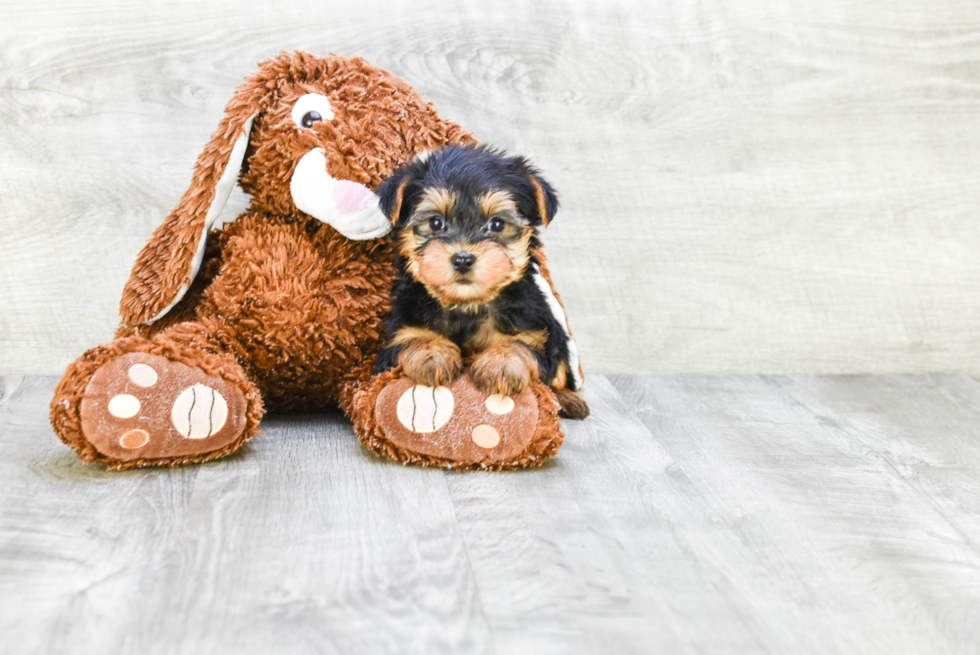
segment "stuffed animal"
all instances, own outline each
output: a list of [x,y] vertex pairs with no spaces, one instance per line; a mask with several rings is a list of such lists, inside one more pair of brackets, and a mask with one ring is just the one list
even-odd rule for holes
[[[180,465],[211,460],[235,452],[257,434],[264,411],[310,411],[339,406],[352,420],[360,440],[375,453],[409,463],[464,469],[511,469],[538,465],[556,453],[564,438],[554,392],[537,381],[518,396],[491,399],[477,391],[466,374],[449,387],[422,388],[393,370],[371,375],[383,343],[383,321],[390,308],[395,252],[389,236],[390,222],[380,209],[374,189],[398,167],[433,148],[476,142],[470,133],[444,119],[407,84],[361,59],[319,58],[297,51],[266,60],[237,90],[211,140],[198,159],[189,189],[140,253],[120,302],[122,322],[113,341],[88,351],[68,367],[51,400],[51,421],[57,435],[87,463],[99,462],[111,469]],[[211,230],[237,180],[252,198],[248,210],[219,230]],[[543,261],[541,271],[563,326],[568,326]],[[582,379],[576,360],[576,383]]]

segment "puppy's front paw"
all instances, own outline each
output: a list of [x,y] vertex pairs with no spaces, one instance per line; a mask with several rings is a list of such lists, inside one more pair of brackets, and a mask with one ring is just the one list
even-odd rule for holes
[[447,340],[434,340],[426,343],[416,343],[407,345],[399,355],[399,362],[403,368],[405,375],[418,384],[431,387],[445,386],[450,384],[460,376],[463,367],[459,347]]
[[537,365],[532,355],[525,349],[519,348],[492,348],[481,353],[474,359],[470,369],[470,376],[478,389],[488,395],[498,394],[508,396],[520,393],[526,389],[532,380],[537,377]]

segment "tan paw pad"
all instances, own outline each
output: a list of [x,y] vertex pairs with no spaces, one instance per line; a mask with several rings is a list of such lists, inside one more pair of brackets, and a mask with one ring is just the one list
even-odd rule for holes
[[154,386],[158,379],[158,375],[155,369],[148,365],[139,363],[133,365],[129,368],[127,373],[130,380],[139,386],[144,388],[148,388]]
[[426,433],[433,432],[444,426],[449,420],[452,414],[454,406],[453,395],[449,388],[442,386],[436,388],[420,385],[413,385],[402,394],[398,401],[396,412],[399,422],[407,429],[417,433]]
[[485,404],[488,411],[498,415],[504,415],[509,413],[514,410],[515,405],[513,400],[511,397],[499,394],[494,394],[487,397]]
[[202,384],[196,384],[181,392],[174,403],[171,412],[171,419],[178,432],[187,439],[200,439],[207,438],[220,431],[225,424],[228,414],[228,406],[222,395],[210,387]]
[[128,431],[119,439],[119,445],[123,448],[130,450],[141,448],[148,444],[150,438],[148,433],[144,430],[136,428]]
[[485,424],[481,424],[474,428],[471,436],[474,443],[478,446],[485,449],[490,449],[495,447],[500,443],[501,439],[499,432],[493,426]]
[[119,394],[110,399],[107,406],[109,413],[116,418],[126,419],[137,415],[141,406],[139,399],[130,394]]

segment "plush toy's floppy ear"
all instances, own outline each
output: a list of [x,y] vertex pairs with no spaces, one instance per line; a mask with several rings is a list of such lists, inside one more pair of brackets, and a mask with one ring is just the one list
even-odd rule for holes
[[163,317],[183,298],[202,264],[208,233],[235,185],[245,157],[251,125],[257,114],[269,106],[275,86],[269,83],[271,75],[263,68],[236,90],[236,94],[227,106],[225,116],[197,161],[190,186],[177,205],[154,232],[150,240],[140,253],[123,293],[120,310],[123,325],[131,327],[151,323]]

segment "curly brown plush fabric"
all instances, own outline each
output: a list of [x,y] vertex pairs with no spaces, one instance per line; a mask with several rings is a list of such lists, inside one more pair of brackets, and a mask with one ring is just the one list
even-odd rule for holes
[[[407,84],[361,59],[319,58],[296,51],[267,60],[235,93],[219,126],[197,161],[190,187],[141,252],[120,301],[121,324],[114,341],[89,351],[68,367],[51,404],[51,421],[57,435],[86,462],[100,462],[113,469],[203,462],[229,454],[255,436],[264,410],[313,410],[338,406],[354,418],[358,433],[375,452],[407,462],[453,466],[453,462],[435,462],[384,446],[384,435],[375,431],[369,397],[387,379],[370,376],[383,339],[382,322],[390,307],[394,249],[389,237],[355,240],[346,236],[328,220],[299,210],[291,185],[306,154],[321,152],[327,174],[346,191],[372,190],[395,169],[421,152],[451,144],[475,143],[471,134],[443,118]],[[209,450],[210,436],[200,440],[200,453],[166,457],[164,444],[177,437],[175,424],[213,420],[223,406],[246,428],[231,443]],[[534,390],[540,405],[540,426],[526,456],[483,468],[532,466],[555,453],[563,440],[554,395],[544,387]],[[139,371],[97,385],[92,378],[104,366],[127,353],[159,355],[175,364],[153,372],[149,379],[168,378],[143,389]],[[176,398],[153,396],[200,384],[206,373],[236,385],[231,398],[212,391],[210,415],[195,404],[184,410]],[[240,167],[240,184],[253,198],[247,211],[221,230],[206,234]],[[328,98],[331,115],[307,124],[298,121],[293,107],[311,93]],[[171,427],[160,428],[169,417],[128,416],[117,397],[143,409],[166,401],[175,407]],[[129,427],[149,433],[146,447],[116,435]],[[119,452],[120,443],[132,450],[120,458],[98,450],[108,438]],[[99,408],[100,423],[85,419],[81,407],[84,400]],[[366,387],[361,403],[354,392]],[[459,463],[458,468],[476,467],[473,463]]]

